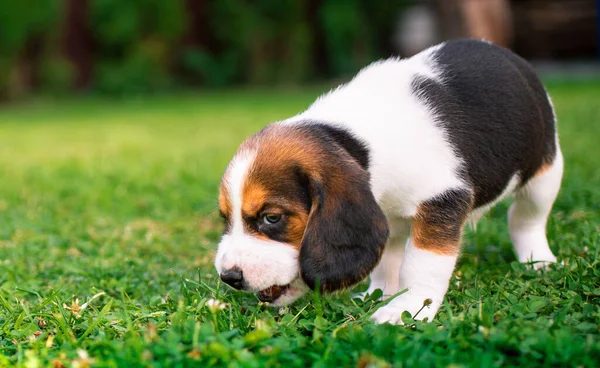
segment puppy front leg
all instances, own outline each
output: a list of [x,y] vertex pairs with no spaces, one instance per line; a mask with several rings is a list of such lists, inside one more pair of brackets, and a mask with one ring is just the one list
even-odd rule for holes
[[391,220],[388,220],[390,228],[390,236],[384,250],[383,254],[379,263],[372,272],[370,276],[370,284],[368,290],[360,296],[363,297],[372,293],[377,289],[383,290],[383,298],[389,297],[395,294],[399,291],[399,274],[405,250],[405,245],[410,234],[411,222],[407,219],[392,218]]
[[417,319],[427,319],[431,321],[437,312],[442,302],[458,256],[458,250],[452,254],[442,254],[420,248],[411,237],[408,243],[400,273],[400,291],[409,288],[407,292],[398,296],[387,305],[379,309],[372,317],[376,323],[402,324],[401,315],[405,310]]
[[469,192],[464,190],[451,190],[421,204],[412,222],[411,235],[406,247],[404,258],[400,271],[400,290],[409,289],[405,293],[399,296],[373,314],[372,319],[377,323],[401,324],[401,314],[406,310],[416,319],[427,319],[431,321],[436,314],[443,300],[460,251],[460,242],[463,224],[471,208],[471,196]]

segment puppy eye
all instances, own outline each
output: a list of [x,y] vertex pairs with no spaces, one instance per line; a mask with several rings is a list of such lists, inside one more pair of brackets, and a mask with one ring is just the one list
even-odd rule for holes
[[272,225],[277,223],[281,221],[282,216],[278,214],[266,214],[263,216],[263,220],[265,224]]

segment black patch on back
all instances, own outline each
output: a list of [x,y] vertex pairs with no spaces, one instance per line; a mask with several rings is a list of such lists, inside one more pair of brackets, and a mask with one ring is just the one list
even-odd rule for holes
[[434,111],[457,155],[465,161],[460,174],[474,187],[474,206],[479,207],[492,201],[500,195],[514,174],[519,171],[522,184],[526,183],[542,165],[551,163],[556,154],[554,117],[544,88],[531,66],[524,60],[506,49],[480,41],[470,40],[449,41],[434,54],[434,58],[442,73],[442,83],[424,76],[416,76],[412,83],[413,94],[427,103]]
[[366,170],[369,168],[370,160],[370,155],[368,147],[364,142],[360,140],[347,130],[343,128],[316,122],[307,122],[307,125],[301,125],[302,129],[308,129],[311,134],[320,138],[331,141],[343,149],[353,158],[357,161],[362,168]]

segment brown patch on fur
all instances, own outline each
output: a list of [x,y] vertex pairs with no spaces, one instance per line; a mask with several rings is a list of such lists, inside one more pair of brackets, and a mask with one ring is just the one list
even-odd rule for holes
[[249,183],[245,183],[242,194],[242,214],[247,217],[250,216],[252,217],[257,216],[262,209],[266,201],[270,196],[270,192],[262,186],[256,183],[251,182]]
[[468,192],[459,190],[450,190],[435,198],[424,202],[418,207],[417,213],[412,220],[411,237],[415,247],[438,254],[447,255],[455,255],[459,252],[463,226],[471,209],[472,196]]
[[291,244],[297,249],[301,248],[302,241],[304,234],[308,221],[308,215],[306,212],[298,211],[296,215],[289,217],[288,234],[289,239]]
[[[280,208],[287,217],[286,237],[289,244],[300,250],[309,218],[312,200],[308,195],[307,190],[300,182],[299,172],[294,171],[301,168],[304,174],[312,177],[321,178],[323,169],[327,170],[327,166],[336,164],[333,162],[327,162],[325,153],[319,145],[307,139],[305,135],[291,127],[272,125],[257,134],[253,139],[260,140],[260,144],[249,143],[258,150],[252,169],[245,182],[243,202],[275,202],[280,204]],[[333,194],[345,184],[343,180],[337,180],[334,185],[338,188],[331,188]],[[334,175],[334,170],[329,170],[328,174]],[[259,191],[260,195],[249,193]],[[261,200],[254,200],[260,196]],[[246,200],[246,192],[249,196]],[[274,213],[280,212],[275,209]],[[253,188],[262,188],[258,190]]]
[[436,226],[429,224],[421,219],[415,218],[412,223],[411,233],[411,237],[415,246],[420,249],[430,251],[437,254],[448,255],[453,255],[457,254],[460,248],[460,235],[456,236],[454,233],[456,232],[452,226]]
[[286,243],[300,250],[302,241],[308,220],[310,208],[310,199],[296,171],[296,167],[311,168],[316,169],[319,165],[313,161],[320,155],[311,144],[294,132],[279,126],[269,126],[242,144],[239,151],[250,150],[256,150],[256,157],[246,176],[242,192],[242,214],[245,230],[258,238],[266,240],[279,240],[272,238],[267,234],[261,232],[256,224],[260,222],[261,216],[267,213],[284,215],[285,231],[277,236],[284,238]]
[[[286,228],[284,236],[295,248],[299,249],[308,218],[308,214],[305,203],[303,203],[301,198],[295,192],[292,184],[282,185],[279,181],[285,179],[283,171],[279,177],[275,177],[271,180],[264,183],[260,183],[255,176],[250,175],[247,179],[244,187],[242,196],[243,200],[242,209],[243,218],[255,221],[260,221],[262,215],[267,214],[277,214],[285,216]],[[246,226],[246,230],[253,233],[258,238],[266,240],[270,240],[269,236],[253,229],[249,226]],[[276,175],[279,173],[272,173]]]
[[[285,215],[287,219],[285,237],[290,245],[300,249],[308,221],[312,201],[297,172],[301,168],[303,174],[320,181],[327,175],[327,190],[329,199],[344,202],[343,196],[353,196],[352,185],[347,182],[347,177],[341,174],[338,168],[339,162],[333,160],[324,147],[312,139],[308,139],[305,132],[292,126],[270,125],[245,141],[240,147],[238,154],[256,151],[254,162],[246,175],[242,192],[242,212],[246,231],[261,239],[270,239],[267,235],[253,229],[246,219],[256,220],[263,212],[265,205],[271,205],[266,212]],[[360,165],[355,165],[357,171],[361,170]]]
[[[362,151],[360,145],[352,142],[340,143],[337,139],[344,139],[343,133],[333,133],[326,128],[274,124],[266,127],[241,145],[237,155],[253,155],[254,159],[245,176],[242,191],[242,215],[244,231],[257,238],[279,242],[299,250],[302,277],[312,289],[319,285],[322,291],[331,291],[355,284],[367,276],[379,260],[389,232],[387,221],[371,192],[369,182],[369,172],[365,168],[368,163],[368,152]],[[282,214],[281,223],[271,225],[264,222],[264,214]],[[338,134],[337,138],[331,134]]]
[[544,173],[553,167],[553,161],[548,163],[545,162],[540,166],[534,174],[534,177],[538,176]]
[[223,182],[220,186],[218,202],[219,208],[220,211],[223,216],[229,218],[231,215],[231,204],[228,199],[227,191]]
[[227,233],[230,231],[232,222],[232,213],[231,204],[229,200],[229,196],[224,181],[222,181],[220,186],[218,202],[220,216],[221,216],[224,222],[225,227],[224,228],[224,232]]

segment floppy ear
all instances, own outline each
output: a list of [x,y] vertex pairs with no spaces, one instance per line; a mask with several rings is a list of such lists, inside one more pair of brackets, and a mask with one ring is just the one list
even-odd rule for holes
[[313,177],[308,178],[309,191],[312,199],[310,214],[302,242],[300,253],[300,264],[302,278],[309,287],[314,290],[318,283],[322,292],[329,292],[356,284],[365,278],[380,260],[389,232],[387,220],[375,199],[370,188],[368,172],[353,163],[344,162],[335,168],[336,173],[325,174],[320,180]]

